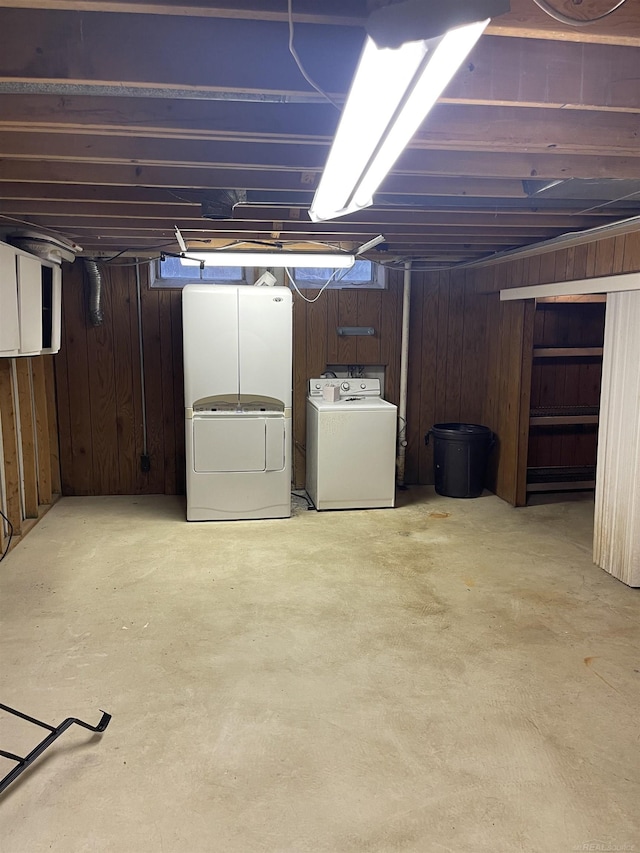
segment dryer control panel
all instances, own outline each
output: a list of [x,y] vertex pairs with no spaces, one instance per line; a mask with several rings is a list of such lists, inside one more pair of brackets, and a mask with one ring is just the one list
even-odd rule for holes
[[325,388],[337,388],[337,399],[354,396],[361,397],[381,397],[380,379],[360,378],[327,378],[309,379],[309,397],[316,397],[321,398],[326,396]]

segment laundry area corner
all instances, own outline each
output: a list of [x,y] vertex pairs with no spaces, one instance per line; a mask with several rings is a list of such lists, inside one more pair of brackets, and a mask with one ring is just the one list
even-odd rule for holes
[[296,509],[290,519],[186,525],[182,499],[168,496],[62,498],[11,557],[4,581],[2,633],[5,690],[23,707],[45,717],[71,709],[91,720],[103,706],[114,718],[101,740],[71,733],[5,794],[3,843],[7,850],[164,849],[333,851],[359,848],[425,850],[425,844],[481,851],[518,848],[559,851],[601,834],[635,838],[635,703],[638,627],[627,587],[592,566],[589,548],[592,502],[582,496],[516,511],[494,496],[458,502],[417,486],[401,494],[396,510],[321,513]]

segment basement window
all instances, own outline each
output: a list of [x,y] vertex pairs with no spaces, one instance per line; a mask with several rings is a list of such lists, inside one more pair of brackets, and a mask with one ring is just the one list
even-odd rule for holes
[[[363,260],[357,260],[350,269],[339,270],[328,286],[329,289],[364,288],[384,289],[385,285],[384,267],[371,261]],[[331,275],[332,271],[325,268],[295,268],[292,273],[299,288],[318,288],[323,286]]]
[[180,258],[168,256],[152,263],[151,287],[182,288],[185,284],[203,282],[214,284],[242,284],[247,283],[244,267],[208,267],[201,269],[197,266],[183,265]]

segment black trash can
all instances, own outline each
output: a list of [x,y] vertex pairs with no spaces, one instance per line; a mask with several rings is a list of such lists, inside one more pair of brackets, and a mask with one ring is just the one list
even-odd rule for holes
[[434,425],[424,438],[427,445],[432,435],[434,440],[434,470],[435,490],[440,495],[458,498],[474,498],[480,496],[483,490],[489,454],[494,444],[493,432],[486,426],[462,423],[442,423]]

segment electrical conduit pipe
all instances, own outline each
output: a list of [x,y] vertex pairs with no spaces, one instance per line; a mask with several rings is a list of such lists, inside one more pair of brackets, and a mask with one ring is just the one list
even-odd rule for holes
[[408,374],[410,304],[411,290],[411,261],[406,261],[404,265],[403,290],[403,301],[401,347],[400,382],[400,393],[398,411],[398,435],[396,469],[396,479],[398,487],[403,487],[405,483],[405,473],[407,438],[407,396]]

